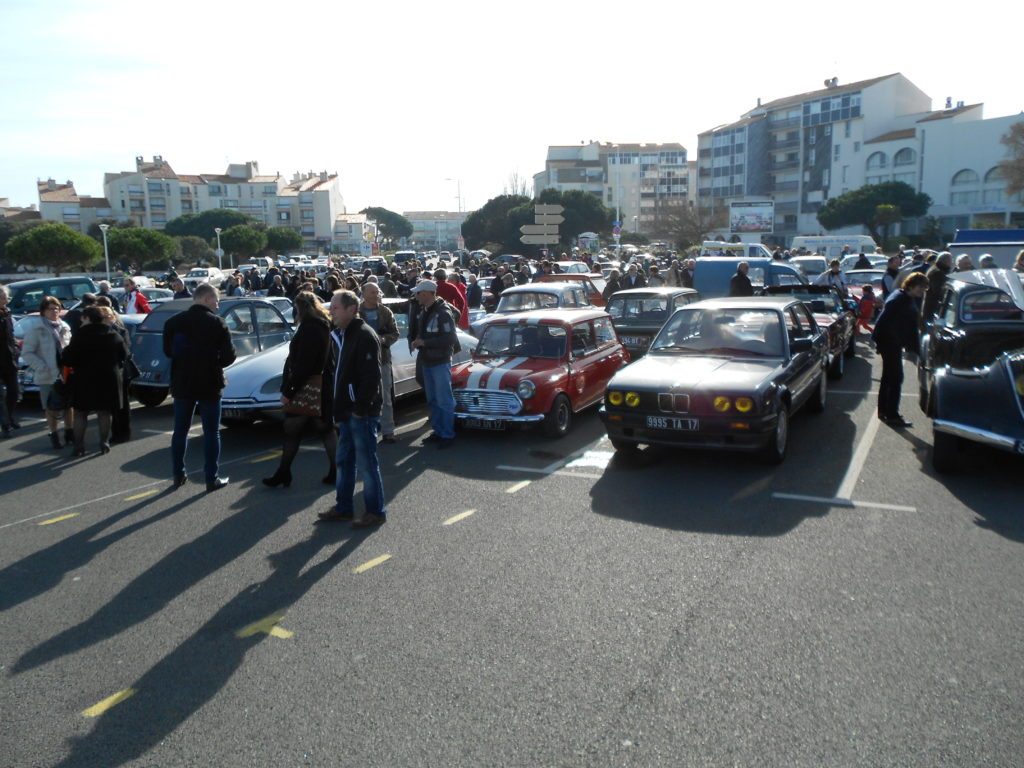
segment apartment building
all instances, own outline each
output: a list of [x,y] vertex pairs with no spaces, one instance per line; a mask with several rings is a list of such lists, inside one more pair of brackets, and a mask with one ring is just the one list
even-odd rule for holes
[[[979,216],[1011,224],[1019,219],[1020,200],[1007,200],[997,167],[1005,151],[998,139],[1018,117],[983,120],[981,105],[948,104],[944,110],[931,111],[932,99],[899,73],[843,85],[832,77],[818,90],[759,104],[737,121],[701,133],[698,138],[697,205],[713,208],[726,206],[733,200],[774,200],[775,232],[765,240],[786,244],[795,235],[822,232],[816,216],[825,200],[867,184],[901,180],[930,195],[934,203],[931,215],[937,216],[945,232],[976,223]],[[900,230],[905,234],[915,234],[920,222],[906,221]],[[857,227],[843,232],[860,232]]]
[[113,211],[108,199],[78,195],[71,180],[61,184],[52,179],[36,182],[39,198],[39,215],[43,220],[61,222],[79,232],[86,233],[91,225],[103,219],[113,218]]
[[440,250],[453,250],[459,247],[459,242],[462,235],[462,225],[468,216],[468,212],[432,211],[408,211],[401,214],[412,223],[413,231],[411,236],[405,239],[404,245],[413,246],[418,249],[429,248]]
[[562,191],[581,190],[596,195],[610,208],[615,209],[625,231],[644,231],[652,226],[658,205],[688,201],[692,197],[686,147],[678,143],[620,143],[591,141],[577,146],[549,146],[544,171],[534,175],[534,193],[539,194],[543,189],[552,188]]
[[364,213],[342,214],[336,216],[333,235],[333,251],[337,253],[345,253],[351,255],[372,256],[373,243],[377,235],[377,224]]
[[0,197],[0,220],[10,223],[17,222],[38,220],[42,217],[34,204],[27,207],[11,206],[9,198],[4,197]]
[[311,171],[307,173],[297,173],[277,193],[272,225],[290,227],[302,235],[304,250],[329,250],[336,244],[335,225],[338,217],[346,211],[340,188],[340,177],[336,174],[330,174],[325,171],[317,173]]

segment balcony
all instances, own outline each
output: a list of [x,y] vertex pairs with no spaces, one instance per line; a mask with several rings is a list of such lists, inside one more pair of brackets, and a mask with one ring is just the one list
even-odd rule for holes
[[774,160],[770,160],[768,166],[768,170],[771,171],[799,168],[800,163],[799,159],[788,159],[783,161]]
[[771,185],[771,190],[779,192],[798,191],[799,187],[799,181],[785,181],[783,182],[777,182]]
[[801,126],[801,117],[792,117],[777,120],[769,119],[769,130],[773,131]]
[[798,137],[797,139],[785,140],[778,140],[769,143],[769,151],[777,151],[800,147],[800,141]]

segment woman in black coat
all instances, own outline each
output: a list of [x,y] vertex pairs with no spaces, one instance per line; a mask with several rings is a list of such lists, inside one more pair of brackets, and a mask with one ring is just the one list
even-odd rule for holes
[[122,369],[127,356],[124,341],[110,325],[114,320],[111,308],[92,305],[83,310],[80,329],[62,353],[61,363],[73,369],[71,403],[75,411],[73,428],[75,456],[85,456],[84,443],[88,412],[96,412],[99,426],[101,453],[108,453],[112,413],[122,407]]
[[[287,413],[287,409],[294,406],[293,401],[313,376],[320,377],[324,367],[330,341],[331,321],[327,311],[312,291],[301,291],[294,300],[294,312],[299,326],[289,345],[289,353],[284,366],[281,392],[286,411],[284,422],[284,439],[281,462],[271,477],[264,478],[262,482],[269,487],[291,486],[291,465],[299,449],[303,431],[311,424],[323,442],[330,465],[329,473],[321,480],[325,484],[334,485],[336,476],[335,456],[337,445],[337,434],[331,421],[318,412],[317,415]],[[313,400],[317,412],[321,407],[320,391]]]
[[919,349],[917,302],[921,300],[928,283],[927,277],[920,273],[912,273],[904,281],[901,287],[890,294],[876,323],[872,336],[883,362],[878,401],[878,418],[896,429],[912,426],[899,411],[901,392],[903,380],[903,351],[906,350],[916,355]]

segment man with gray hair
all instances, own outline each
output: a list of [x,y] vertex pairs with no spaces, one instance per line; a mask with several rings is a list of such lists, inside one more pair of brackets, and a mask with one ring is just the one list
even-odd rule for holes
[[98,282],[99,296],[106,296],[109,300],[114,311],[120,313],[121,311],[121,307],[119,302],[115,296],[110,293],[111,289],[111,284],[106,280],[102,280]]
[[423,280],[413,290],[414,304],[410,311],[409,334],[410,350],[417,350],[417,380],[421,379],[428,403],[433,433],[423,441],[435,443],[442,449],[450,447],[455,439],[454,424],[455,403],[452,389],[450,372],[453,353],[460,349],[453,310],[444,299],[437,295],[438,285],[431,280]]
[[956,260],[956,272],[964,272],[973,270],[974,266],[971,257],[967,254],[960,254]]

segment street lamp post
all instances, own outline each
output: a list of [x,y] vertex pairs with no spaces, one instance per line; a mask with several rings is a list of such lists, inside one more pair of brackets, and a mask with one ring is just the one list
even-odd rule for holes
[[110,224],[102,223],[98,225],[101,231],[103,239],[106,273],[106,278],[109,283],[111,276],[109,258],[109,253],[107,237],[107,234]]
[[634,215],[633,217],[634,227],[634,231],[637,235],[639,232],[638,215]]
[[446,179],[447,182],[455,181],[457,185],[457,196],[458,212],[463,212],[463,207],[461,191],[461,179],[447,178]]
[[221,247],[221,242],[220,237],[222,230],[219,226],[214,230],[216,235],[217,241],[217,249],[216,254],[218,258],[218,269],[222,269],[222,263],[223,251]]

